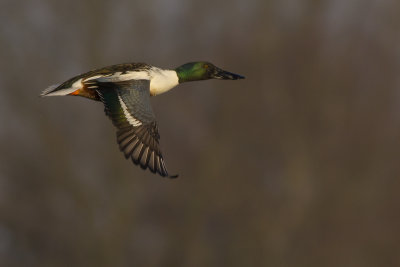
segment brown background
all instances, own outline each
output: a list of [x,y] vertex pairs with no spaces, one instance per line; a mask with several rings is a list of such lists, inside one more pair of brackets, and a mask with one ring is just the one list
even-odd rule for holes
[[[400,2],[371,0],[335,1],[256,0],[236,1],[194,1],[172,0],[131,1],[3,0],[0,4],[0,266],[337,266],[400,266],[400,215],[399,211],[400,161]],[[181,174],[178,180],[163,179],[134,166],[119,152],[112,123],[104,116],[102,104],[78,97],[38,98],[39,93],[48,86],[94,68],[124,62],[144,62],[164,68],[175,68],[185,62],[207,59],[220,67],[247,76],[243,81],[206,81],[185,84],[151,100],[159,122],[162,147],[170,172]]]

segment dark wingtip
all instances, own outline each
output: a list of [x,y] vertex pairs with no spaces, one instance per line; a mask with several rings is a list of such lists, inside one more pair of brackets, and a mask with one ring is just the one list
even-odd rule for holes
[[174,175],[167,176],[169,177],[167,178],[174,179],[179,177],[179,174],[176,174]]

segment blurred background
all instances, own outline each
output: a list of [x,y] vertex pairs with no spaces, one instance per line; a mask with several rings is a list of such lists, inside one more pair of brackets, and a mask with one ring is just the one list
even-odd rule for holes
[[[0,266],[352,266],[400,266],[400,198],[400,78],[400,2],[392,0],[308,1],[285,0],[207,1],[160,0],[138,1],[0,0]],[[181,174],[177,180],[164,179],[142,170],[125,159],[117,146],[113,124],[104,114],[102,104],[79,97],[39,98],[40,92],[48,86],[94,68],[125,62],[144,62],[163,68],[174,68],[184,63],[199,60],[209,61],[222,68],[246,76],[245,81],[206,81],[184,84],[165,94],[151,99],[160,128],[162,149],[170,172]]]

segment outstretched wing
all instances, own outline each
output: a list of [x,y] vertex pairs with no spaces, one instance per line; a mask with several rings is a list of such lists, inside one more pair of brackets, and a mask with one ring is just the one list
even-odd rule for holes
[[95,81],[91,81],[96,88],[102,102],[104,103],[106,116],[109,116],[113,123],[117,128],[117,141],[121,150],[124,154],[126,158],[131,158],[134,164],[138,165],[143,169],[147,169],[164,177],[167,176],[174,178],[178,176],[169,176],[162,154],[159,147],[159,137],[158,129],[153,111],[151,107],[149,90],[150,84],[150,80],[132,80],[113,82],[103,82]]

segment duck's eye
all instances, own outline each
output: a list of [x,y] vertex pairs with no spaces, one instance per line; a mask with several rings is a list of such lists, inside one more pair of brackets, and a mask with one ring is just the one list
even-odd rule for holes
[[209,66],[210,65],[206,64],[203,66],[205,69],[209,68]]

